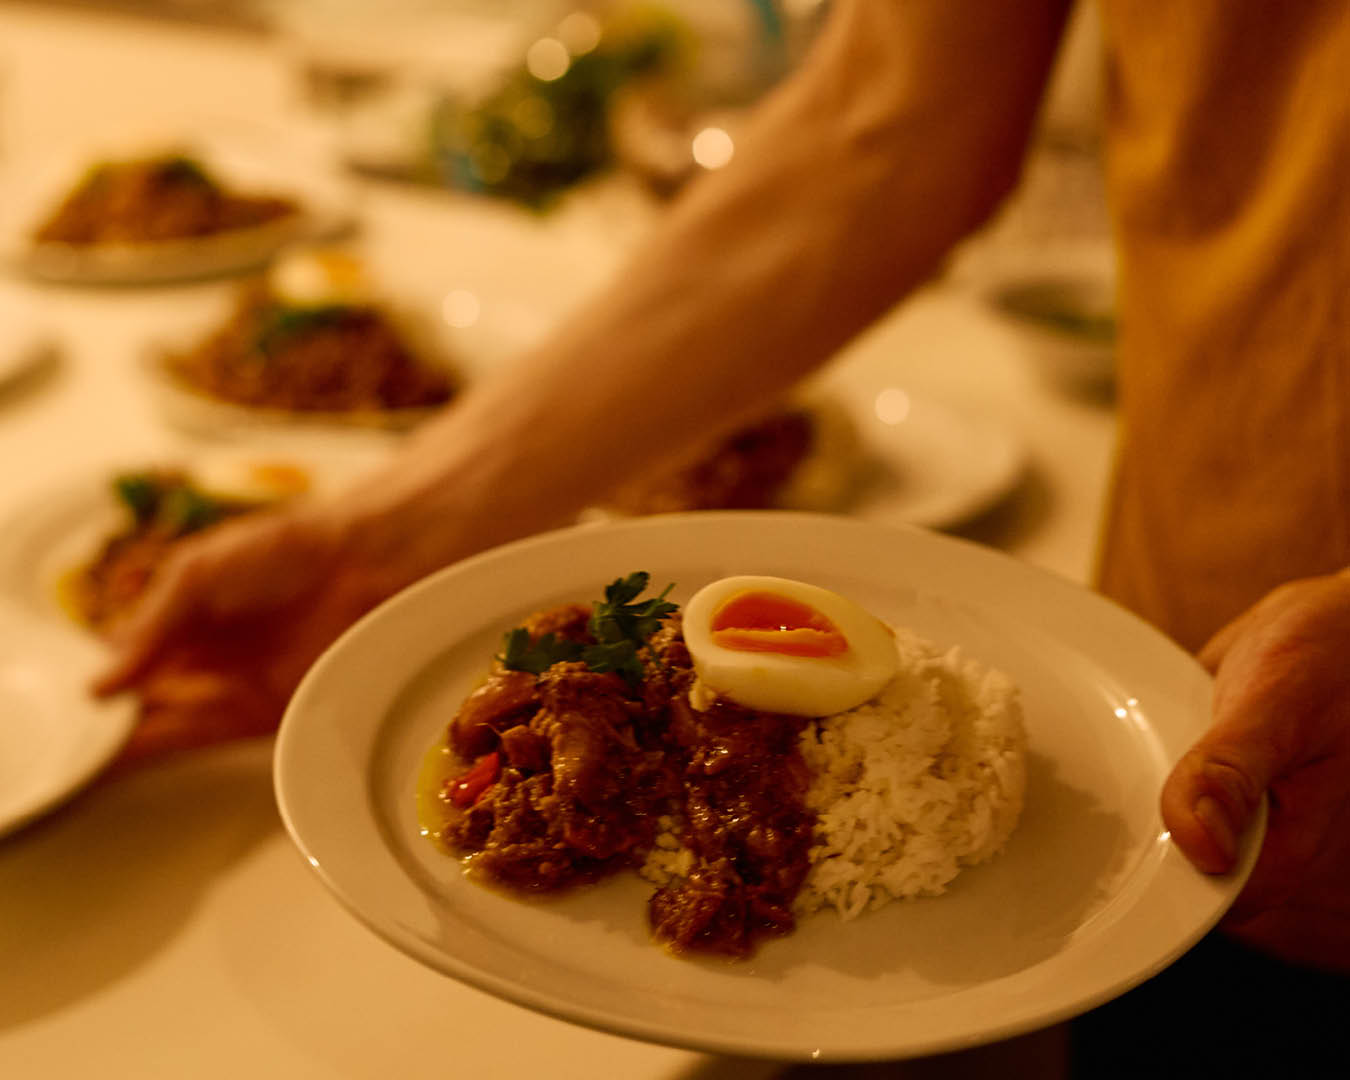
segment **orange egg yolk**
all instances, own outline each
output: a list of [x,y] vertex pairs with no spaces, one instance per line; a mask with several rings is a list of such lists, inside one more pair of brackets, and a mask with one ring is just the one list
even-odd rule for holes
[[719,646],[736,651],[769,652],[792,656],[821,658],[841,655],[848,650],[848,642],[842,633],[821,613],[807,604],[773,592],[752,590],[739,593],[727,599],[713,614],[710,628],[712,641]]
[[308,471],[297,465],[281,462],[263,462],[253,464],[250,469],[251,478],[255,483],[276,493],[277,497],[282,498],[304,494],[310,488],[310,477]]

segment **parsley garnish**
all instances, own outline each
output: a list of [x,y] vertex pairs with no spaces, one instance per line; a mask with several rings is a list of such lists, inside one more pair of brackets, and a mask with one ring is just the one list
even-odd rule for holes
[[203,491],[187,480],[171,474],[162,474],[149,471],[120,474],[114,478],[114,492],[130,511],[137,528],[153,527],[172,537],[183,536],[209,527],[231,514],[250,507],[246,502],[225,499]]
[[271,356],[296,338],[340,325],[356,310],[353,305],[342,303],[323,303],[311,305],[294,305],[282,303],[271,303],[260,313],[254,344],[255,351],[265,357]]
[[556,663],[581,659],[583,647],[580,643],[559,637],[553,633],[544,634],[536,641],[532,641],[531,636],[525,628],[519,626],[505,634],[503,641],[503,654],[497,658],[509,669],[526,671],[538,675]]
[[114,489],[118,497],[130,509],[136,524],[144,524],[153,519],[159,507],[162,493],[160,486],[152,476],[144,473],[128,473],[117,476],[114,480]]
[[191,184],[213,189],[217,186],[200,163],[191,157],[180,155],[164,158],[156,167],[159,174],[166,182],[178,184]]
[[540,674],[555,663],[580,660],[595,672],[617,672],[633,687],[640,683],[644,670],[637,652],[659,627],[664,618],[678,610],[678,605],[665,599],[674,584],[669,584],[659,595],[643,602],[635,602],[648,585],[649,575],[644,571],[636,571],[605,586],[605,600],[594,602],[588,628],[596,640],[596,644],[583,644],[548,633],[533,641],[528,631],[518,627],[508,632],[503,639],[503,652],[498,658],[506,668]]
[[225,516],[226,508],[224,502],[187,484],[169,489],[165,492],[158,513],[160,520],[171,529],[174,535],[184,535],[201,530],[219,521]]

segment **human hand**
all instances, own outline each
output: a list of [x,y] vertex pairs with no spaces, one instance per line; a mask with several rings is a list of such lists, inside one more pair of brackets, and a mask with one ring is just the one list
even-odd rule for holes
[[118,655],[93,688],[101,696],[132,690],[141,698],[141,719],[114,767],[123,767],[176,750],[270,732],[276,727],[292,692],[314,659],[349,625],[384,596],[376,582],[345,559],[341,532],[332,517],[308,507],[268,512],[225,523],[186,541],[157,573],[143,599],[110,634]]
[[1219,632],[1200,653],[1201,662],[1215,674],[1213,725],[1176,765],[1162,791],[1162,814],[1174,841],[1200,870],[1219,874],[1233,868],[1239,837],[1250,824],[1263,793],[1270,799],[1266,838],[1252,874],[1224,925],[1234,937],[1295,962],[1350,971],[1350,571],[1288,583],[1277,589]]

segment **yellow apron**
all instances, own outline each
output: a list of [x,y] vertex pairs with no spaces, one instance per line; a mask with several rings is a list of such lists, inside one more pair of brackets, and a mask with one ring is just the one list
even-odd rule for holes
[[1101,0],[1108,53],[1108,176],[1121,258],[1121,445],[1098,572],[1101,588],[1192,649],[1280,581],[1350,566],[1350,0]]

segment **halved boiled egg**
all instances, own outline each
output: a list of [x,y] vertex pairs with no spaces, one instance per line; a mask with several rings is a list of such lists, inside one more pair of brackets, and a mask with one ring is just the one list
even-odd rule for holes
[[852,708],[872,698],[895,674],[900,664],[894,635],[885,624],[854,602],[828,589],[786,578],[767,576],[737,576],[717,580],[698,591],[684,607],[683,630],[697,679],[691,698],[697,709],[719,696],[749,709],[807,716],[826,716]]

